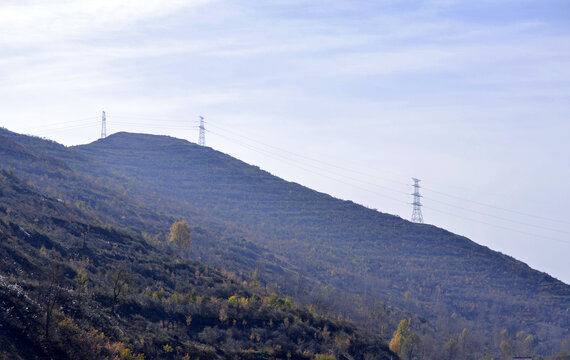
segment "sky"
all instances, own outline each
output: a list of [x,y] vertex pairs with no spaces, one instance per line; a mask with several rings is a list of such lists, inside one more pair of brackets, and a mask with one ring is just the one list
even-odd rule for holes
[[375,1],[313,0],[228,1],[224,0],[4,0],[0,2],[0,126],[16,132],[45,137],[69,146],[92,142],[101,137],[101,114],[106,110],[107,134],[123,131],[171,135],[197,143],[199,115],[206,119],[206,145],[259,167],[284,179],[409,220],[412,212],[412,177],[420,178],[424,222],[447,229],[520,260],[570,284],[570,221],[565,210],[570,199],[570,3],[565,0],[472,0],[379,0]]

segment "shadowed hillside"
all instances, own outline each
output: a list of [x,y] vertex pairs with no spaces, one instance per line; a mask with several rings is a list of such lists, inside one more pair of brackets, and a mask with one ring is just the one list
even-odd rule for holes
[[127,232],[145,236],[151,242],[164,241],[172,223],[182,216],[194,218],[194,231],[192,253],[194,258],[205,260],[209,263],[249,272],[273,274],[282,279],[285,272],[289,274],[298,273],[297,269],[274,256],[269,250],[258,246],[247,239],[247,231],[230,221],[212,217],[200,207],[185,208],[184,213],[172,212],[170,207],[160,207],[161,199],[149,187],[133,178],[113,170],[97,159],[87,156],[49,140],[20,135],[0,128],[0,143],[1,167],[12,169],[29,183],[43,190],[49,195],[59,199],[69,205],[75,205],[101,221],[119,228]]
[[[307,306],[312,304],[318,313],[339,314],[354,319],[365,329],[389,339],[402,317],[411,319],[412,329],[422,335],[422,350],[426,358],[443,358],[455,352],[468,360],[488,353],[501,354],[501,343],[509,344],[513,355],[533,352],[550,356],[568,346],[570,290],[569,286],[510,257],[490,250],[467,239],[430,225],[416,224],[311,190],[300,185],[284,181],[268,173],[214,150],[170,137],[120,133],[84,146],[69,148],[47,141],[2,131],[2,163],[23,174],[38,186],[91,214],[134,235],[142,233],[149,242],[160,244],[174,219],[187,218],[194,228],[194,240],[189,253],[190,257],[225,267],[282,294],[290,294]],[[39,163],[57,170],[45,175]]]
[[[0,170],[0,358],[19,359],[42,358],[73,359],[140,359],[149,358],[176,359],[187,358],[220,359],[228,358],[259,359],[283,358],[312,359],[319,355],[345,359],[388,359],[393,356],[377,337],[366,335],[345,321],[327,319],[316,314],[310,309],[298,307],[291,298],[279,297],[256,282],[248,283],[241,275],[178,257],[175,251],[163,243],[152,244],[132,232],[125,232],[106,224],[82,204],[73,204],[47,195],[33,185],[25,183],[15,175],[16,170]],[[0,138],[0,152],[5,155],[13,145]],[[27,157],[25,150],[11,155]],[[42,159],[36,152],[31,158]]]

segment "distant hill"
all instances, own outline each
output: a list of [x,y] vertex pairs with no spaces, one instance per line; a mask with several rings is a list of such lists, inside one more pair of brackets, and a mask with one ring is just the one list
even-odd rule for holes
[[[517,260],[479,245],[468,239],[430,225],[416,224],[288,182],[215,150],[172,137],[119,133],[87,145],[70,148],[4,131],[0,135],[34,154],[20,155],[28,160],[4,161],[15,169],[27,175],[38,185],[85,200],[85,210],[128,231],[144,233],[147,239],[163,240],[172,219],[185,218],[194,226],[196,239],[188,255],[240,273],[251,280],[256,279],[269,288],[291,296],[308,306],[312,304],[319,314],[341,314],[358,322],[360,326],[389,340],[400,319],[411,318],[412,329],[422,335],[422,347],[426,358],[443,358],[455,352],[463,358],[477,358],[487,353],[501,354],[501,342],[509,345],[512,355],[532,353],[551,355],[570,345],[570,286],[531,268]],[[33,155],[44,157],[44,161],[61,161],[60,173],[68,172],[81,179],[99,184],[106,200],[84,194],[89,189],[58,184],[57,174],[48,177],[33,172]]]

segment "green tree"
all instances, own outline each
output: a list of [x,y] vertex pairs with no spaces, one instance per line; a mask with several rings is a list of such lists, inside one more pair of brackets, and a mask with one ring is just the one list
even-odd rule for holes
[[456,358],[458,350],[458,344],[456,340],[454,339],[450,339],[445,343],[444,347],[444,351],[447,359],[452,360]]
[[172,224],[168,238],[168,242],[172,244],[179,250],[183,251],[187,250],[190,246],[192,233],[189,224],[185,221],[178,221]]
[[85,268],[79,268],[77,271],[75,279],[74,279],[76,283],[76,289],[77,293],[81,295],[89,293],[88,292],[88,285],[89,283],[88,274]]
[[530,334],[524,340],[524,346],[523,344],[524,351],[522,355],[529,356],[530,356],[533,354],[533,350],[536,343],[536,340],[534,336]]
[[505,340],[502,340],[500,344],[500,348],[503,359],[507,360],[510,356],[511,350],[511,346],[509,342]]
[[402,345],[401,352],[403,359],[412,360],[418,357],[421,347],[421,337],[415,332],[406,337]]

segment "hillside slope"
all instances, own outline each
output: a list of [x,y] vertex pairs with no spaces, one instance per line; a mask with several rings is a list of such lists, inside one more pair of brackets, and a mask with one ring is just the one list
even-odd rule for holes
[[[146,192],[133,184],[132,193],[148,202],[152,192],[156,206],[171,213],[191,215],[192,209],[199,208],[212,216],[231,221],[250,231],[256,244],[269,248],[301,270],[300,283],[304,274],[316,277],[324,286],[314,290],[312,301],[323,297],[334,297],[334,308],[364,321],[374,321],[369,308],[379,305],[377,300],[408,309],[425,317],[441,333],[459,333],[464,326],[480,336],[480,344],[488,348],[498,347],[493,336],[505,328],[511,335],[523,331],[541,340],[535,347],[536,352],[547,353],[560,347],[570,328],[570,287],[546,274],[531,269],[526,264],[477,244],[467,239],[430,225],[416,224],[314,191],[294,183],[289,183],[222,153],[175,138],[137,134],[118,133],[103,140],[74,148],[81,154],[102,159],[110,169],[135,179],[146,187]],[[354,299],[362,309],[354,309]]]
[[246,240],[248,234],[236,224],[223,219],[214,219],[208,215],[199,207],[190,208],[182,214],[163,206],[160,212],[158,204],[162,201],[145,184],[111,169],[96,158],[84,155],[73,149],[68,148],[49,140],[17,134],[0,128],[0,167],[14,170],[18,176],[25,179],[28,183],[41,189],[48,195],[59,199],[69,205],[74,205],[103,223],[109,224],[128,232],[146,236],[148,240],[156,242],[165,239],[171,224],[182,216],[196,218],[193,240],[193,258],[217,265],[243,270],[245,263],[248,273],[252,267],[264,272],[280,274],[297,270],[275,257],[273,253]]
[[[151,244],[132,231],[122,231],[105,223],[83,205],[71,204],[46,194],[32,184],[26,184],[14,174],[18,170],[0,170],[0,326],[0,358],[20,359],[41,358],[76,359],[98,359],[105,358],[128,359],[159,358],[169,359],[188,358],[218,359],[229,358],[262,359],[278,358],[311,359],[318,354],[328,354],[340,359],[387,359],[393,356],[377,337],[365,336],[348,322],[326,319],[296,305],[291,299],[278,297],[257,283],[248,284],[239,274],[221,271],[206,265],[178,257],[173,250],[161,243]],[[14,145],[0,139],[0,151],[4,154]],[[16,148],[21,159],[28,152]],[[31,150],[34,160],[42,157]]]
[[514,355],[532,352],[547,355],[563,350],[570,342],[570,293],[569,286],[510,257],[490,250],[467,239],[429,225],[416,224],[311,190],[297,184],[284,181],[268,173],[214,150],[170,137],[120,133],[84,146],[69,148],[42,139],[24,136],[0,129],[0,166],[13,168],[14,173],[51,196],[76,207],[100,224],[109,224],[134,237],[144,236],[147,242],[160,246],[171,223],[180,217],[189,220],[195,229],[190,256],[235,271],[248,282],[258,282],[267,290],[290,295],[307,306],[312,305],[321,314],[341,314],[355,320],[367,331],[389,339],[401,318],[411,318],[413,330],[421,333],[424,358],[451,357],[448,345],[452,340],[460,344],[463,359],[476,359],[488,352],[500,355],[502,341],[510,345]]

